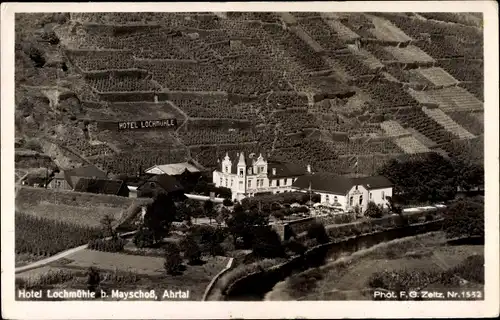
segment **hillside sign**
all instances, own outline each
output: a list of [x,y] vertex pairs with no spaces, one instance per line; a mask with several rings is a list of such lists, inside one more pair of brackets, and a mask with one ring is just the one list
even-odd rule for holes
[[126,121],[121,121],[117,122],[109,121],[102,121],[98,122],[98,126],[102,129],[107,130],[127,130],[150,129],[154,129],[169,128],[176,127],[177,123],[176,119],[164,119],[160,120],[148,120]]

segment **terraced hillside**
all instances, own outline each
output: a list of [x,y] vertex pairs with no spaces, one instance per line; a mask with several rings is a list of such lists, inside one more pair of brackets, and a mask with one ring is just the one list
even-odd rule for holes
[[[483,34],[477,17],[465,13],[452,15],[405,13],[228,12],[224,13],[113,13],[20,14],[16,16],[16,135],[23,137],[38,137],[45,152],[62,164],[67,156],[82,162],[93,163],[112,173],[134,173],[154,164],[181,161],[192,158],[209,167],[215,166],[219,157],[231,150],[262,152],[275,158],[312,165],[317,170],[372,173],[385,161],[401,155],[445,150],[453,154],[458,141],[481,138],[483,131],[481,120],[483,109]],[[121,121],[171,119],[177,119],[176,128],[164,129],[117,131],[113,125]]]

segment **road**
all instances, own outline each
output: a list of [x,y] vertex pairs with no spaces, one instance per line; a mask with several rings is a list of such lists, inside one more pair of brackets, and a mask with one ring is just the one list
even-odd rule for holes
[[[72,248],[62,252],[55,255],[33,263],[29,264],[25,266],[15,268],[15,274],[20,273],[33,269],[41,267],[65,257],[85,249],[89,246],[86,244],[78,247]],[[125,233],[118,235],[122,237],[123,237],[131,235],[135,233],[137,231],[133,231]],[[112,237],[109,237],[105,239],[109,239]]]

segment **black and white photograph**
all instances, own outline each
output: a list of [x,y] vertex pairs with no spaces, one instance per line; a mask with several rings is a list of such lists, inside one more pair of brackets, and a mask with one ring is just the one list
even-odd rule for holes
[[[62,302],[79,302],[91,310],[93,302],[154,302],[160,310],[163,302],[201,310],[204,304],[189,307],[187,302],[294,302],[297,308],[306,302],[374,302],[413,303],[462,301],[471,306],[498,298],[498,61],[487,60],[487,47],[498,50],[498,38],[486,37],[484,27],[498,28],[498,20],[487,21],[485,10],[499,10],[493,2],[478,2],[477,9],[438,11],[399,10],[379,12],[373,4],[364,11],[335,10],[333,6],[288,10],[285,2],[263,10],[216,10],[202,4],[195,10],[152,10],[122,11],[128,4],[118,3],[100,12],[87,6],[69,10],[24,9],[11,14],[10,38],[8,46],[2,34],[2,68],[9,63],[14,74],[2,79],[2,193],[9,188],[10,206],[2,206],[2,226],[9,215],[9,246],[1,249],[14,262],[6,276],[13,283],[6,292],[15,303],[44,302],[48,306]],[[4,111],[13,130],[6,132]],[[13,97],[4,106],[4,94]],[[7,156],[12,166],[4,169]]]

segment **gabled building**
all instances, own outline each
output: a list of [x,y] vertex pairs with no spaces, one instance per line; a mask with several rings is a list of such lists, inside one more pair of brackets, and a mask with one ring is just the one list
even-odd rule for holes
[[325,173],[317,173],[300,176],[293,184],[293,189],[304,192],[313,192],[321,195],[321,203],[331,205],[346,211],[354,210],[357,205],[363,213],[367,208],[369,202],[386,207],[388,203],[387,197],[392,197],[393,184],[386,178],[382,176],[363,177],[351,178]]
[[160,175],[155,175],[146,181],[145,181],[137,187],[137,197],[154,197],[154,195],[161,193],[167,194],[172,196],[173,198],[180,199],[184,198],[184,189],[180,182],[179,183],[175,177],[165,174]]
[[242,152],[231,157],[227,154],[220,163],[220,168],[213,171],[213,182],[216,187],[225,187],[231,189],[232,193],[232,200],[239,200],[260,193],[276,193],[292,191],[292,185],[295,180],[307,172],[308,168],[294,164],[267,160],[260,153],[259,157],[252,153],[247,156]]
[[103,171],[94,166],[90,165],[72,169],[57,173],[52,180],[48,185],[48,188],[52,189],[73,190],[77,183],[80,178],[106,179],[107,179],[107,174]]
[[160,165],[156,165],[147,169],[145,172],[148,174],[155,174],[159,175],[166,174],[173,176],[177,176],[181,175],[185,173],[198,173],[202,171],[202,168],[199,168],[195,163],[187,162],[183,162],[181,163],[177,163]]
[[83,177],[79,179],[74,188],[74,191],[81,192],[86,192],[100,194],[115,195],[119,196],[128,197],[129,195],[129,190],[127,186],[123,181],[119,180],[97,179]]

